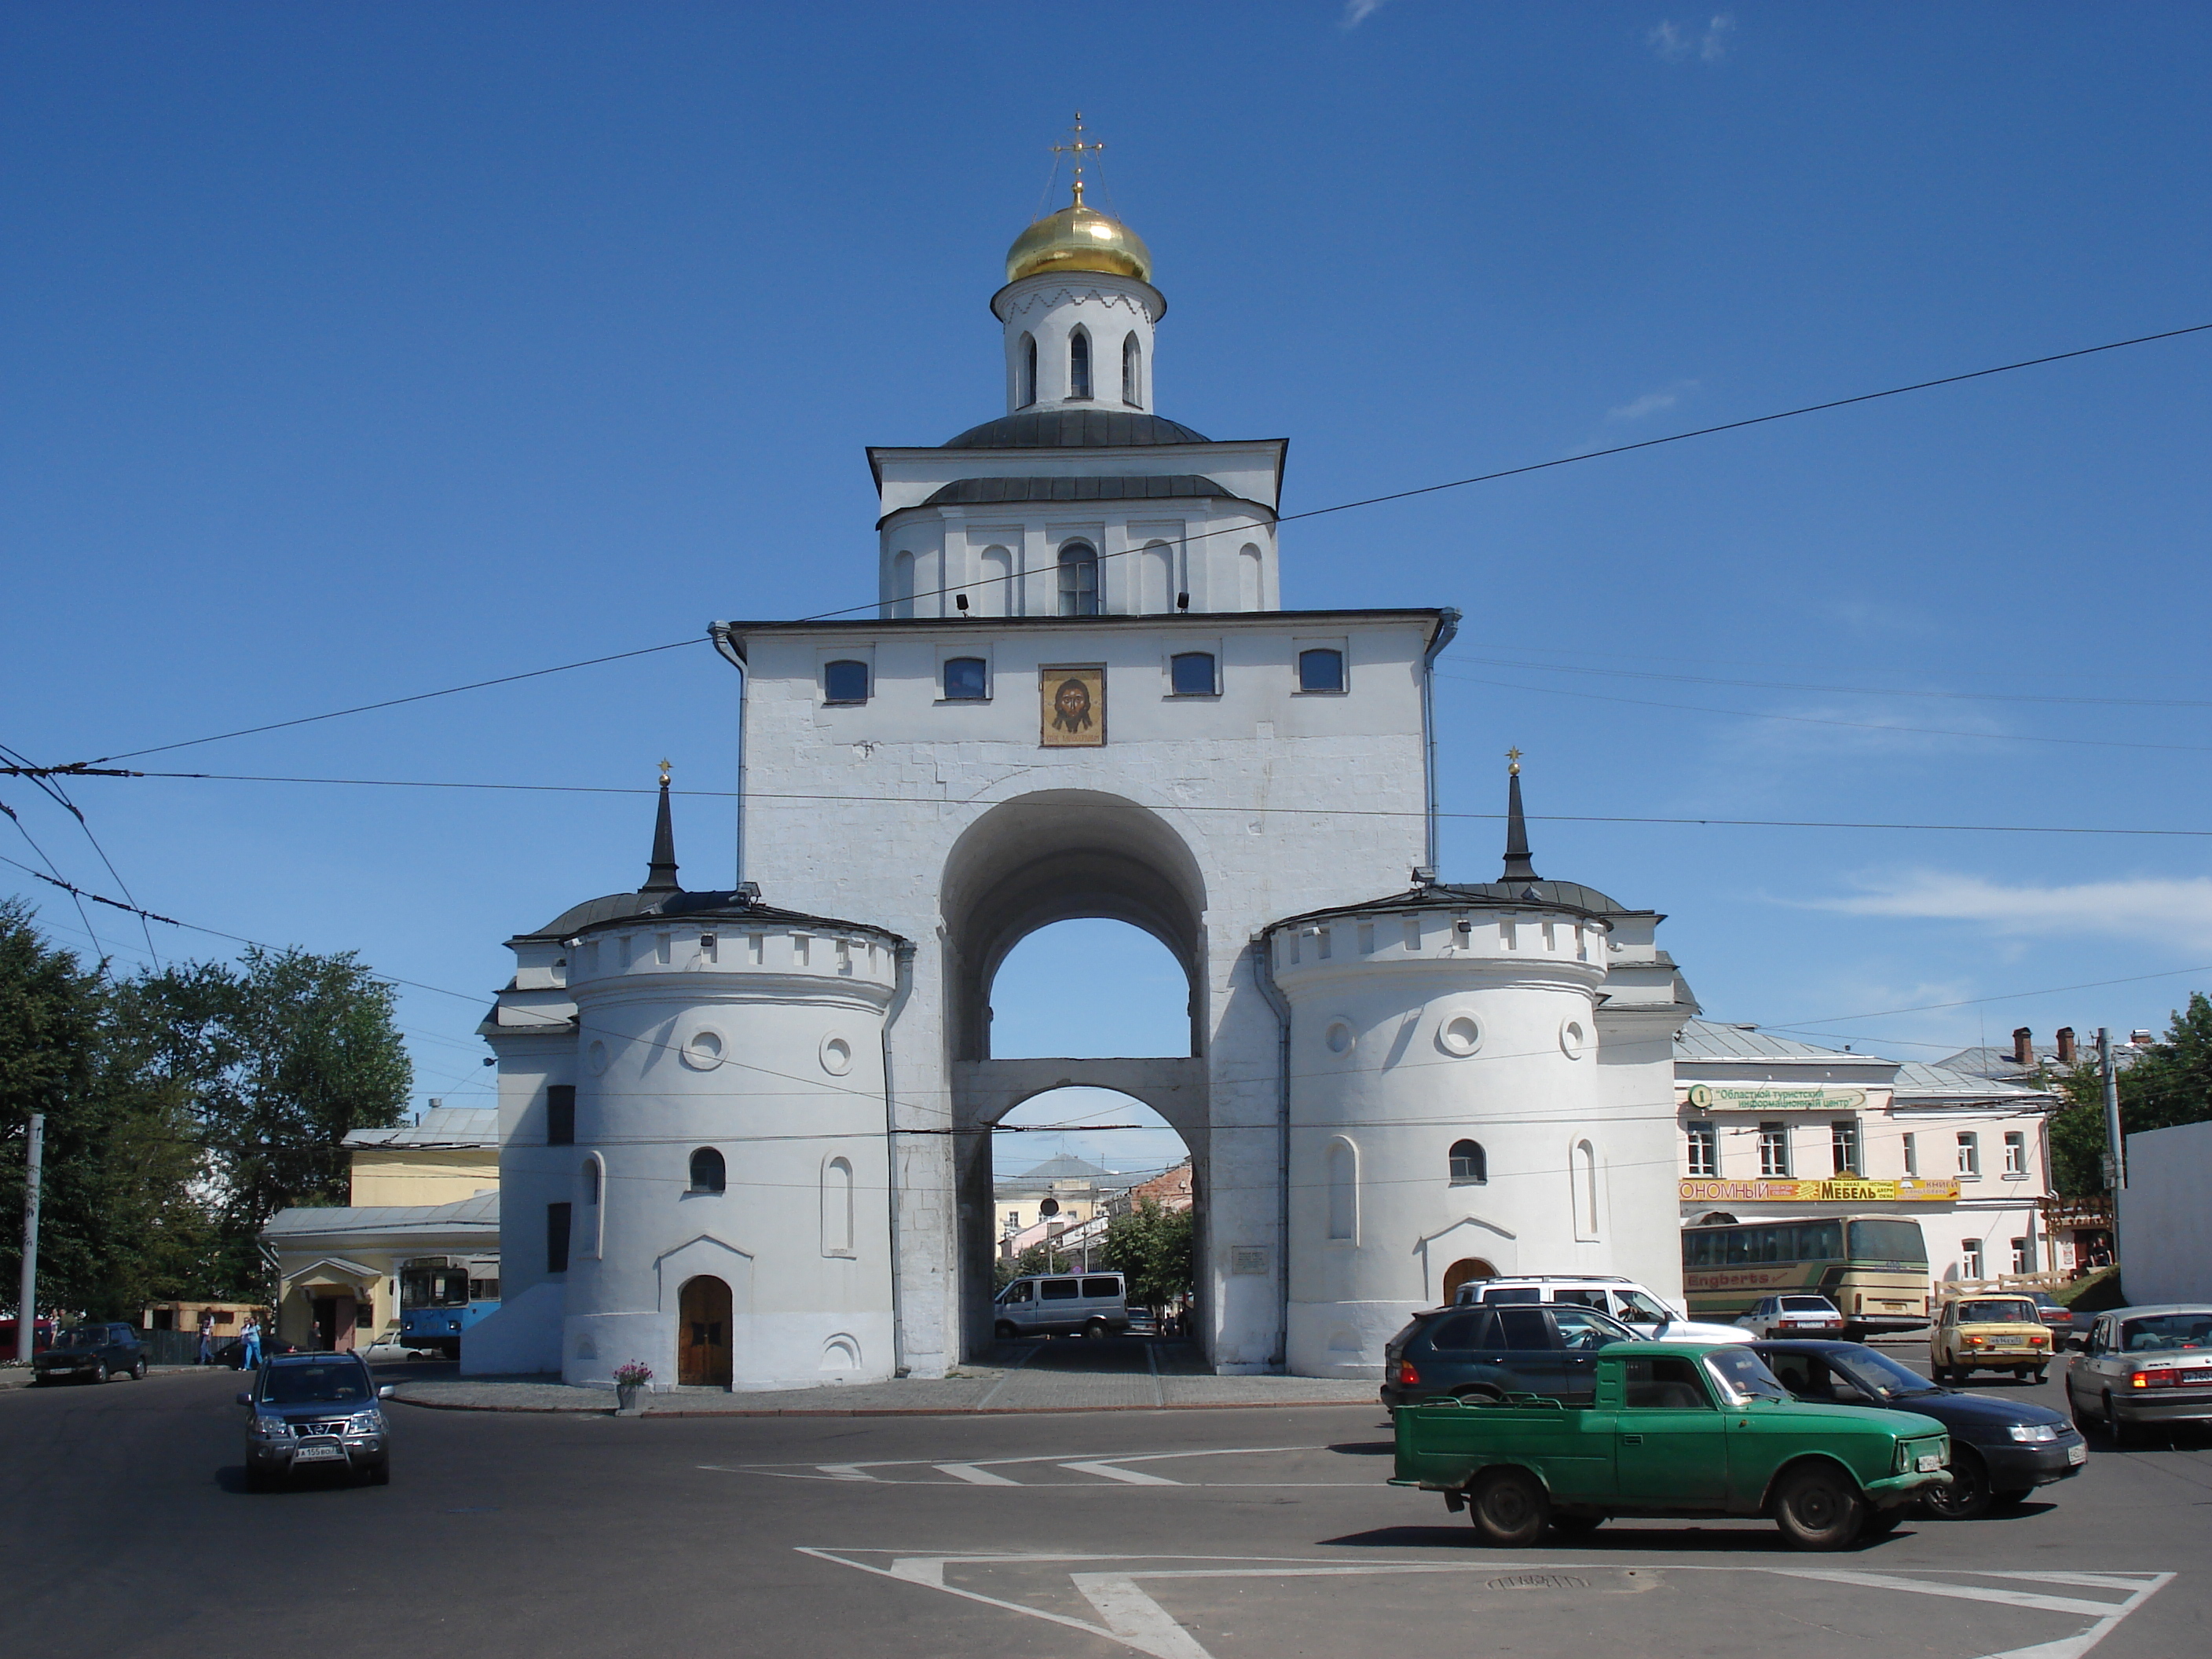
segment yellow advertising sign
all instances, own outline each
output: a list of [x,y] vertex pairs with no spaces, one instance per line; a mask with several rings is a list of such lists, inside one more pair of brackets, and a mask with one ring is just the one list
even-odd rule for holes
[[1754,1202],[1863,1204],[1904,1201],[1954,1201],[1960,1195],[1956,1177],[1875,1180],[1845,1177],[1822,1180],[1684,1178],[1679,1182],[1679,1199],[1685,1203]]

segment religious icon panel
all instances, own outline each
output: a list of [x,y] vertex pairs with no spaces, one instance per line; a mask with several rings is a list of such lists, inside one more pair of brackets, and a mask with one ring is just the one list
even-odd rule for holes
[[1041,741],[1043,746],[1103,746],[1105,743],[1106,702],[1104,666],[1096,665],[1044,666],[1040,669]]

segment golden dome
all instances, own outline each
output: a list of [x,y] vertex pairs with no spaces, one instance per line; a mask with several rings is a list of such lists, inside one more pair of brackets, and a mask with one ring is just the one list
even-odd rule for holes
[[1075,204],[1031,224],[1012,244],[1006,257],[1006,281],[1011,283],[1036,273],[1097,272],[1126,276],[1150,283],[1152,258],[1143,240],[1128,227],[1082,204],[1079,194]]

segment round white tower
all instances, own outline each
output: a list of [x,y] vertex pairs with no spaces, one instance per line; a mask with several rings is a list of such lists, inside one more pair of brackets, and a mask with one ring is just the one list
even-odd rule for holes
[[1079,178],[1072,205],[1030,225],[1008,250],[1006,286],[992,297],[992,309],[1005,328],[1007,410],[1082,409],[1149,412],[1154,406],[1152,394],[1154,329],[1167,308],[1164,298],[1152,285],[1150,250],[1133,229],[1085,204]]
[[1515,775],[1504,878],[1475,885],[1427,885],[1390,899],[1292,918],[1266,932],[1273,975],[1291,1011],[1289,1062],[1287,1364],[1297,1375],[1379,1377],[1383,1345],[1415,1310],[1446,1301],[1465,1279],[1519,1273],[1630,1273],[1667,1291],[1678,1284],[1669,1048],[1640,1018],[1626,1027],[1607,1018],[1608,980],[1621,959],[1620,932],[1645,939],[1656,920],[1580,884],[1539,879],[1528,860]]

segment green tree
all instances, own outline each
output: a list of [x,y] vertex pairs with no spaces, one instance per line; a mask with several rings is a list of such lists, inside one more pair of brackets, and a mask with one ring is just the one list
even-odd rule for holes
[[209,1157],[214,1224],[204,1268],[211,1290],[225,1295],[263,1295],[270,1291],[257,1245],[259,1231],[280,1208],[344,1202],[349,1157],[342,1143],[355,1128],[388,1127],[400,1121],[411,1087],[411,1068],[395,1024],[393,993],[349,952],[330,956],[249,949],[236,969],[219,964],[182,965],[137,980],[128,989],[126,1021],[154,1080],[185,1101]]
[[1100,1254],[1101,1264],[1122,1273],[1127,1283],[1130,1301],[1160,1310],[1188,1295],[1193,1285],[1193,1213],[1189,1209],[1170,1210],[1155,1200],[1147,1199],[1109,1221]]
[[1076,1259],[1071,1252],[1055,1248],[1048,1242],[1030,1246],[1012,1259],[1001,1255],[994,1259],[994,1291],[1018,1278],[1070,1271]]
[[[2123,1135],[2212,1119],[2212,1001],[2203,993],[2191,993],[2186,1008],[2172,1012],[2166,1039],[2151,1048],[2117,1077]],[[2059,1074],[2057,1083],[2069,1103],[2052,1116],[2050,1126],[2053,1183],[2059,1194],[2076,1198],[2100,1195],[2108,1188],[2103,1161],[2108,1147],[2100,1070],[2092,1058]]]

